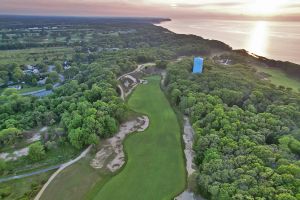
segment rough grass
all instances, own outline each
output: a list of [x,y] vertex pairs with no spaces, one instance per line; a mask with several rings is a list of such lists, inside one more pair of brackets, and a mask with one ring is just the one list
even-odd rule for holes
[[[34,48],[18,50],[1,50],[0,53],[0,64],[3,65],[15,63],[19,65],[24,65],[29,64],[34,65],[43,62],[46,55],[49,60],[51,60],[62,61],[66,59],[71,58],[71,56],[74,52],[75,51],[71,48],[59,47],[50,47],[46,48]],[[68,58],[64,58],[65,55]]]
[[298,80],[294,78],[290,77],[285,73],[277,69],[272,68],[268,67],[257,67],[257,69],[259,72],[263,72],[268,74],[271,76],[267,78],[272,82],[270,83],[272,83],[278,86],[280,86],[280,85],[288,88],[292,88],[294,91],[298,91],[300,88],[300,77]]
[[0,183],[0,192],[1,194],[0,199],[10,200],[23,199],[33,199],[38,192],[41,188],[44,183],[46,182],[53,172],[54,171],[49,171],[51,172],[48,172],[21,179],[13,180],[8,182],[2,183]]
[[33,162],[25,156],[20,158],[15,161],[12,161],[8,162],[10,166],[15,174],[21,174],[30,172],[52,166],[66,162],[72,159],[78,155],[80,151],[76,149],[69,144],[65,144],[67,145],[60,145],[56,148],[50,150],[46,152],[46,154],[45,159],[35,163],[31,163]]
[[146,114],[150,119],[150,127],[144,132],[131,135],[125,140],[125,150],[128,156],[126,165],[122,171],[108,182],[99,192],[94,199],[113,200],[130,200],[134,199],[151,200],[171,199],[185,189],[186,175],[184,165],[184,159],[182,149],[180,129],[176,116],[159,86],[160,81],[160,77],[150,77],[148,85],[142,85],[137,88],[129,100],[129,107],[138,112]]

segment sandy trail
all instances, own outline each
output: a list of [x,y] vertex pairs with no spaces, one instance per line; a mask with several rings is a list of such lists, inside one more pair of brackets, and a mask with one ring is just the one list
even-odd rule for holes
[[193,149],[194,135],[194,131],[189,121],[188,117],[185,116],[184,119],[184,131],[183,138],[185,145],[184,154],[185,152],[186,162],[186,169],[188,173],[188,176],[192,175],[196,170],[194,169],[196,168],[194,163],[193,162],[194,156],[195,158],[195,153]]
[[[122,124],[118,133],[114,136],[113,137],[106,140],[104,145],[101,150],[97,152],[95,157],[90,163],[93,168],[101,168],[105,167],[111,171],[111,172],[115,172],[123,166],[125,162],[125,154],[123,150],[123,141],[128,134],[135,132],[143,132],[149,125],[149,118],[146,116],[141,116],[143,117],[139,117],[134,120],[129,121]],[[110,158],[113,156],[113,159]]]
[[[193,161],[195,156],[195,152],[193,150],[194,135],[194,131],[187,116],[185,116],[184,119],[184,131],[183,138],[185,145],[184,154],[185,152],[186,162],[186,168],[188,176],[188,177],[192,175],[196,170],[194,169],[196,169],[195,165]],[[188,189],[186,190],[178,196],[173,199],[175,200],[205,200],[205,199],[196,195]]]

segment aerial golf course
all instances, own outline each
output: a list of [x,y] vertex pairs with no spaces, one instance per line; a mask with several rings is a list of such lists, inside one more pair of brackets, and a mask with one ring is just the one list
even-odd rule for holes
[[184,159],[181,144],[181,139],[180,128],[175,114],[166,98],[160,88],[160,77],[157,76],[148,78],[149,83],[145,85],[140,85],[133,93],[129,100],[128,104],[130,108],[137,112],[147,115],[150,120],[150,125],[146,131],[130,135],[124,142],[127,159],[127,163],[120,173],[115,176],[102,187],[96,195],[94,199],[113,200],[124,200],[141,199],[145,200],[162,199],[170,199],[183,191],[185,187],[186,173],[185,175]]

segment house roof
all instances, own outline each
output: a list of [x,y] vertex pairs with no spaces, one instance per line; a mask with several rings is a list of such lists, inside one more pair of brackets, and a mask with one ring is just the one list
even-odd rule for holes
[[202,73],[203,69],[203,58],[199,57],[195,57],[194,60],[193,73]]

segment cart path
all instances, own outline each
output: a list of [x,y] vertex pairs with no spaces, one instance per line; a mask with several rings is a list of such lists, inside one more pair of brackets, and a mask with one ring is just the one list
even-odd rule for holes
[[43,193],[46,189],[48,186],[57,175],[63,170],[69,166],[77,162],[82,158],[86,156],[88,154],[92,147],[92,145],[90,145],[87,149],[82,152],[78,157],[68,162],[61,165],[57,171],[53,174],[52,175],[44,185],[37,195],[34,200],[39,200]]

